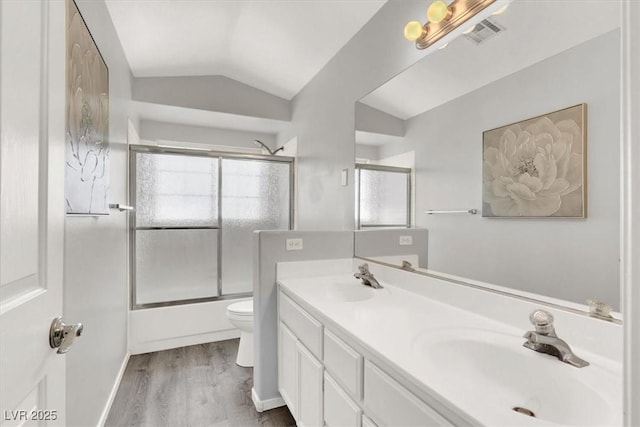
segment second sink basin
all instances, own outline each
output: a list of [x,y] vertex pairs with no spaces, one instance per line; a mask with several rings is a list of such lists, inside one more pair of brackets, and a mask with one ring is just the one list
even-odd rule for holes
[[522,346],[524,339],[517,335],[502,334],[484,330],[465,329],[440,332],[435,335],[426,333],[414,340],[413,348],[424,360],[424,373],[426,381],[448,398],[455,401],[461,408],[468,407],[469,413],[489,415],[489,419],[500,419],[513,424],[526,425],[545,424],[578,425],[622,425],[622,414],[616,414],[611,403],[622,399],[620,379],[613,372],[594,363],[584,368],[577,368],[561,362],[555,357],[535,352]]

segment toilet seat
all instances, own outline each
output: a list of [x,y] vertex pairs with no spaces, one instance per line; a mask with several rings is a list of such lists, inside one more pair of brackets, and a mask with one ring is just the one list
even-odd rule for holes
[[253,300],[248,300],[246,301],[239,302],[229,305],[226,310],[231,314],[238,316],[253,316]]

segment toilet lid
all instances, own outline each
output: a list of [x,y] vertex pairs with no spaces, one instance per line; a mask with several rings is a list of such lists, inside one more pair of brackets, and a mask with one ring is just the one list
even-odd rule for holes
[[228,311],[237,315],[253,315],[253,300],[249,300],[245,301],[239,302],[229,305],[227,309]]

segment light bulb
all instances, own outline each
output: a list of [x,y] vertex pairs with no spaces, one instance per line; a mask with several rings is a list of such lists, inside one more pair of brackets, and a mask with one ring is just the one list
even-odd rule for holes
[[498,9],[491,14],[493,15],[499,15],[506,11],[509,6],[509,3],[506,4]]
[[437,0],[432,3],[427,10],[427,19],[431,22],[435,24],[439,23],[444,20],[449,16],[450,12],[449,8],[445,2],[441,0]]
[[421,23],[417,21],[409,21],[404,28],[404,35],[407,40],[411,41],[415,41],[422,36],[423,32],[423,27]]

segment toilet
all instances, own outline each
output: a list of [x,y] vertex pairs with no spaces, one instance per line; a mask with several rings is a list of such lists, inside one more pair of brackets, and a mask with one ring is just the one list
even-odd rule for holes
[[230,304],[227,308],[227,317],[231,324],[238,328],[241,332],[236,364],[243,367],[253,367],[253,300],[247,300]]

